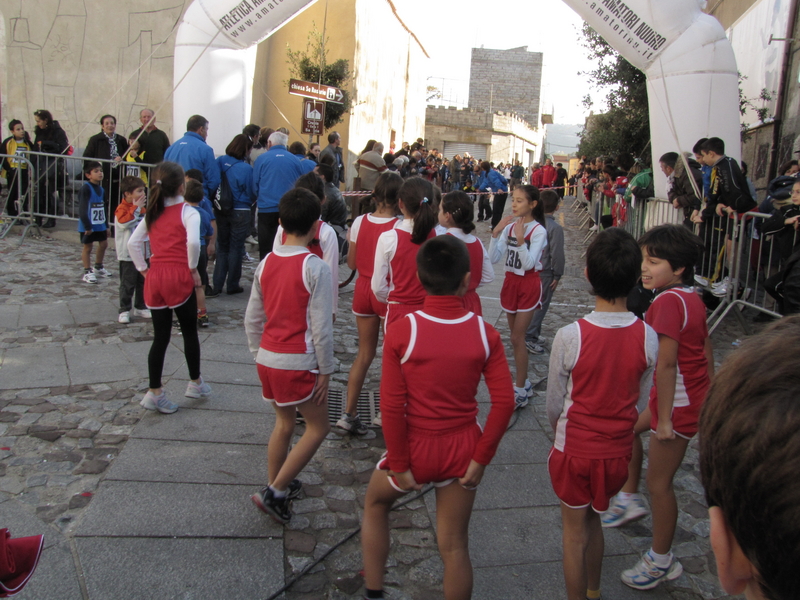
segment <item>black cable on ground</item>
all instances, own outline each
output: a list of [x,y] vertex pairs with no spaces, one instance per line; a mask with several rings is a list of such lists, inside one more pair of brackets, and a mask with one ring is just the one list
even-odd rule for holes
[[[359,526],[330,548],[318,558],[304,568],[281,588],[268,597],[267,600],[274,600],[286,591],[304,576],[329,556],[333,552],[355,536],[361,531],[361,527]],[[391,511],[394,511],[422,497],[433,489],[434,485],[428,485],[427,487],[415,495],[396,504],[392,507]]]

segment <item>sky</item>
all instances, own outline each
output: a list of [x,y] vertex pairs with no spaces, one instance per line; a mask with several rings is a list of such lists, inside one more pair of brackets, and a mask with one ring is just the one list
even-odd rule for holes
[[478,47],[505,49],[527,46],[529,51],[543,52],[542,111],[546,114],[553,111],[555,124],[582,124],[589,112],[582,106],[582,99],[587,93],[591,94],[596,112],[603,109],[602,92],[589,88],[588,77],[579,77],[578,72],[591,70],[593,64],[586,59],[580,32],[583,20],[561,0],[517,0],[495,4],[481,0],[464,0],[460,3],[446,2],[421,3],[411,0],[394,0],[398,13],[406,24],[417,36],[431,57],[427,64],[429,83],[443,91],[445,99],[430,102],[467,106],[471,48]]

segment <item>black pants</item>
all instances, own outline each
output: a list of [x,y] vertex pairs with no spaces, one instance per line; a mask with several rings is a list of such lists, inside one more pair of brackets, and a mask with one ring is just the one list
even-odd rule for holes
[[128,312],[134,307],[141,310],[146,308],[144,300],[144,277],[136,268],[132,261],[119,261],[120,282],[119,289],[119,313]]
[[[154,338],[148,357],[149,385],[150,389],[157,389],[162,387],[161,379],[166,351],[169,345],[172,331],[172,320],[173,308],[151,309],[154,332]],[[193,292],[187,301],[173,310],[179,321],[183,338],[185,358],[188,366],[190,379],[195,380],[200,377],[200,346],[197,331],[197,302],[196,297]]]
[[491,225],[493,230],[496,227],[502,218],[508,194],[504,191],[499,193],[495,193],[492,208],[492,220]]
[[272,250],[274,239],[278,228],[279,212],[272,213],[258,213],[258,240],[260,260],[263,260],[266,255]]
[[488,195],[482,195],[473,196],[473,198],[477,197],[478,209],[478,220],[487,220],[492,218],[492,212],[491,205],[489,201]]

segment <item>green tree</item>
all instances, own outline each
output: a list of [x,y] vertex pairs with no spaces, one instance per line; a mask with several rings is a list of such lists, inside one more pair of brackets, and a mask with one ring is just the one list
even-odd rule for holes
[[[632,65],[615,51],[596,31],[584,22],[583,31],[583,46],[587,49],[589,58],[595,62],[597,68],[587,73],[579,73],[592,87],[608,89],[605,112],[591,116],[582,133],[579,153],[591,157],[603,155],[612,156],[625,152],[638,156],[646,153],[649,160],[650,144],[649,110],[647,101],[646,78],[643,72]],[[593,105],[588,94],[584,99],[584,105],[589,109]]]
[[287,43],[287,62],[289,66],[290,75],[294,78],[336,87],[342,90],[343,95],[342,104],[325,102],[324,128],[328,131],[343,120],[343,115],[351,108],[351,96],[346,88],[350,80],[349,61],[345,59],[339,59],[329,63],[327,46],[329,39],[312,24],[312,28],[308,35],[307,44],[304,50],[292,51]]

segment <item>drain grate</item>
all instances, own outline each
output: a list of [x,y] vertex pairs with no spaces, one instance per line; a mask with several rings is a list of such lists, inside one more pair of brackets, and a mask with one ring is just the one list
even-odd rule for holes
[[[366,425],[371,426],[374,418],[376,417],[379,411],[379,393],[371,391],[362,391],[357,401],[358,413],[362,422]],[[335,424],[339,419],[343,413],[346,400],[347,389],[329,389],[328,396],[329,420],[330,424]]]

